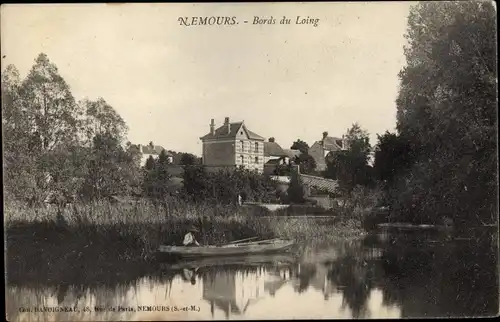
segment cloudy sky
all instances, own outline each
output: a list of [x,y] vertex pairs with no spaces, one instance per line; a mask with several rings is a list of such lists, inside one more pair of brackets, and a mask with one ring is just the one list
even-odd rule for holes
[[[327,130],[331,136],[341,136],[353,122],[357,122],[371,134],[371,144],[376,144],[376,134],[395,129],[395,101],[398,89],[398,73],[404,64],[403,46],[410,2],[348,3],[323,3],[178,4],[3,5],[1,11],[2,70],[8,64],[15,64],[24,78],[40,52],[46,53],[68,83],[76,99],[102,97],[117,110],[129,126],[128,139],[134,143],[146,144],[151,141],[172,150],[201,154],[201,142],[199,138],[208,132],[211,117],[219,126],[227,116],[233,121],[244,121],[250,130],[266,138],[272,136],[285,148],[289,148],[293,141],[299,138],[311,144]],[[193,16],[235,16],[239,24],[231,26],[180,26],[178,18]],[[298,16],[320,19],[317,28],[310,24],[294,24]],[[276,19],[276,25],[252,25],[255,16]],[[279,25],[282,16],[292,19],[290,25]]]

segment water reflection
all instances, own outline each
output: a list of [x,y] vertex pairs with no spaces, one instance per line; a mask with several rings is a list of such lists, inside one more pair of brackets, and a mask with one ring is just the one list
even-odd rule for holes
[[[498,313],[499,300],[498,295],[497,252],[496,243],[480,241],[469,243],[451,242],[415,247],[403,244],[381,244],[375,239],[322,246],[316,245],[312,249],[303,249],[299,258],[241,259],[210,261],[173,266],[169,265],[162,269],[163,276],[145,277],[127,284],[87,288],[81,285],[62,284],[57,287],[26,288],[21,285],[10,285],[7,290],[7,311],[11,321],[40,320],[145,320],[305,318],[373,318],[476,316],[494,315]],[[19,312],[19,307],[51,306],[115,308],[116,311],[39,313]],[[197,307],[195,311],[172,311],[173,306],[190,308]],[[131,307],[136,311],[125,311]]]

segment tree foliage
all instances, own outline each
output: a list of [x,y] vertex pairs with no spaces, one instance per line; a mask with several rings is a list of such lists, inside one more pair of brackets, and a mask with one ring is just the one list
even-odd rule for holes
[[302,139],[298,139],[292,144],[291,149],[298,150],[300,151],[300,154],[292,161],[300,166],[300,171],[305,174],[309,174],[312,175],[316,174],[316,162],[313,157],[309,153],[309,146],[306,142],[301,140]]
[[84,134],[84,140],[91,142],[93,138],[97,135],[109,134],[117,139],[121,142],[126,136],[127,128],[125,121],[121,117],[103,98],[99,98],[95,101],[91,101],[87,99],[80,102],[80,106],[85,114],[83,130]]
[[84,196],[88,199],[99,198],[120,193],[128,193],[137,188],[138,172],[138,154],[129,149],[124,149],[121,144],[126,133],[126,124],[114,109],[102,99],[92,102],[87,100],[77,105],[68,85],[61,76],[56,66],[42,53],[36,59],[34,64],[25,79],[21,80],[17,69],[12,65],[7,67],[2,76],[2,122],[4,126],[4,145],[5,189],[9,198],[38,203],[55,194],[71,200],[75,195]]
[[89,150],[89,155],[87,161],[88,172],[86,173],[84,183],[82,189],[82,196],[86,199],[95,199],[108,198],[117,195],[127,195],[132,193],[138,179],[133,156],[124,149],[119,143],[119,139],[108,133],[104,134],[98,134],[94,137],[92,146]]
[[368,185],[371,180],[371,168],[368,164],[369,154],[371,150],[368,133],[364,130],[356,122],[347,131],[345,136],[348,149],[334,152],[327,160],[327,169],[324,176],[331,179],[338,180],[339,186],[345,193],[350,194],[357,185]]
[[[179,162],[180,165],[193,165],[198,163],[197,157],[192,154],[188,153],[181,153],[181,156]],[[174,158],[174,163],[175,161],[175,156]]]
[[303,154],[308,154],[309,146],[306,142],[301,140],[302,139],[298,139],[292,144],[291,149],[298,150]]
[[184,167],[184,192],[190,199],[197,202],[204,201],[222,204],[236,204],[239,194],[245,199],[249,201],[268,202],[275,195],[276,183],[267,177],[250,170],[241,168],[233,170],[220,170],[216,172],[208,172],[202,166],[194,165],[188,165]]
[[78,107],[68,85],[60,75],[56,66],[49,61],[48,57],[44,54],[40,54],[35,61],[35,64],[29,72],[27,77],[22,83],[19,90],[21,109],[26,112],[24,116],[29,123],[28,132],[36,137],[40,142],[40,152],[43,153],[54,149],[56,146],[68,144],[77,139],[78,129],[78,122],[81,112]]
[[299,175],[296,171],[292,171],[291,174],[290,182],[289,186],[287,190],[288,199],[291,203],[298,204],[302,204],[306,201],[305,200],[304,194],[305,196],[304,188]]
[[398,210],[414,221],[439,221],[445,216],[453,217],[458,225],[481,224],[496,221],[497,179],[497,117],[496,102],[497,98],[496,51],[496,10],[491,2],[422,2],[412,8],[409,16],[407,35],[408,45],[405,49],[407,65],[400,73],[401,84],[397,104],[397,127],[400,135],[409,139],[409,145],[416,157],[410,173],[400,180],[398,189],[402,191],[397,203]]
[[408,169],[411,164],[413,157],[413,153],[410,146],[410,142],[398,134],[387,132],[382,135],[378,135],[378,143],[375,151],[374,174],[376,179],[390,186],[397,177],[403,175],[404,171]]

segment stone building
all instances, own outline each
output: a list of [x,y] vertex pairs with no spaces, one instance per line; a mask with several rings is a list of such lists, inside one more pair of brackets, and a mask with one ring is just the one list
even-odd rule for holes
[[227,116],[224,122],[220,127],[216,128],[213,118],[211,121],[209,133],[200,138],[203,144],[203,150],[202,157],[203,165],[210,171],[216,171],[220,169],[234,169],[240,166],[252,170],[256,170],[262,174],[264,167],[264,138],[248,129],[243,121],[231,123]]
[[314,159],[316,163],[316,171],[324,171],[326,168],[326,163],[327,157],[333,154],[338,151],[341,151],[347,149],[346,139],[343,137],[341,138],[328,136],[328,132],[323,132],[323,136],[321,140],[317,141],[310,147],[308,152]]

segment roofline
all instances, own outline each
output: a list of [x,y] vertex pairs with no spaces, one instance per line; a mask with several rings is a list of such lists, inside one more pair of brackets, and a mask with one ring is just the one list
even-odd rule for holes
[[[229,141],[233,141],[235,142],[240,140],[242,139],[238,139],[235,137],[212,137],[208,138],[200,137],[199,139],[203,141],[221,141],[225,140]],[[260,139],[257,139],[251,138],[247,140],[256,141],[265,141],[265,139],[264,138]]]

